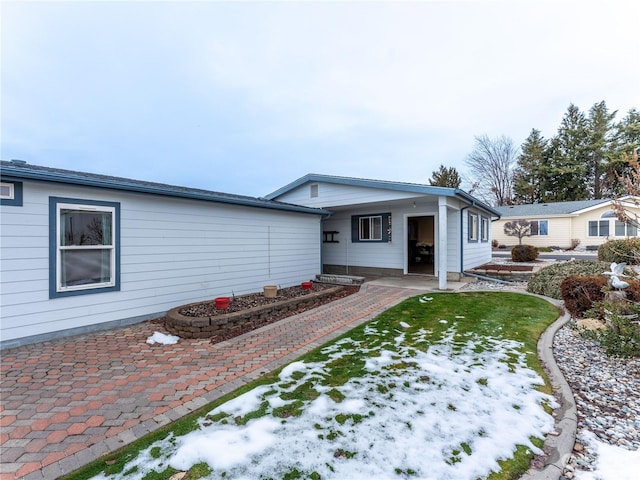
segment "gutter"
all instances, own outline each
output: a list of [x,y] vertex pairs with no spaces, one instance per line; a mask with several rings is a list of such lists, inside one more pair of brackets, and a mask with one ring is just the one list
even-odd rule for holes
[[328,210],[291,204],[260,198],[237,195],[152,182],[139,181],[131,179],[79,172],[53,169],[37,166],[27,166],[23,163],[2,161],[0,173],[4,179],[9,180],[22,181],[27,180],[87,187],[130,192],[227,204],[292,212],[319,215],[323,216],[333,213]]

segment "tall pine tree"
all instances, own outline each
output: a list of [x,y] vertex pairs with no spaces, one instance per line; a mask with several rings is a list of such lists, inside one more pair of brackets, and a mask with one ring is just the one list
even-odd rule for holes
[[432,176],[429,180],[429,184],[432,186],[439,186],[444,187],[459,188],[462,180],[460,176],[455,167],[445,167],[444,165],[440,165],[439,170],[432,173]]
[[607,171],[610,167],[610,161],[613,156],[614,122],[616,111],[609,112],[605,102],[603,101],[593,105],[590,110],[587,122],[588,132],[588,136],[585,155],[586,159],[587,175],[586,179],[589,198],[598,199],[611,195],[606,181],[607,175]]
[[633,107],[620,122],[615,125],[615,134],[613,144],[613,153],[607,169],[606,181],[607,191],[610,196],[625,194],[622,184],[618,181],[619,177],[624,177],[629,178],[632,173],[629,163],[626,159],[632,157],[635,152],[640,152],[640,112]]
[[577,106],[570,104],[563,118],[556,136],[552,139],[550,149],[549,184],[549,196],[547,200],[556,202],[565,201],[581,200],[589,198],[589,190],[587,186],[587,160],[588,132],[587,119]]
[[549,154],[548,141],[542,136],[540,131],[536,129],[532,129],[530,134],[521,147],[521,153],[518,158],[516,168],[514,172],[514,179],[513,186],[515,203],[522,204],[529,204],[538,203],[546,201],[546,180],[549,160],[548,158]]

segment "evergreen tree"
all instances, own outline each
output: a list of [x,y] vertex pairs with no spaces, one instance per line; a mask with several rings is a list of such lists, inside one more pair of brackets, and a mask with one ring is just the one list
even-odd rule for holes
[[455,167],[445,167],[444,165],[440,165],[439,170],[433,172],[431,177],[429,180],[429,184],[432,186],[437,186],[455,188],[459,188],[462,180]]
[[589,198],[589,190],[587,186],[587,162],[588,126],[586,117],[575,104],[571,104],[564,116],[556,136],[551,141],[548,177],[549,182],[548,187],[549,193],[547,201],[559,202],[564,201],[583,200]]
[[532,129],[530,134],[521,147],[521,153],[518,159],[516,168],[514,172],[514,202],[521,204],[530,204],[544,202],[546,197],[546,172],[548,168],[548,141],[542,136],[540,131],[536,129]]
[[634,108],[630,110],[627,114],[620,122],[615,125],[615,133],[612,148],[613,152],[609,162],[605,180],[608,196],[612,196],[621,195],[625,193],[619,180],[620,177],[630,177],[632,172],[630,165],[627,159],[633,156],[634,152],[640,151],[640,112]]
[[610,161],[613,156],[614,120],[617,111],[609,112],[604,101],[593,105],[590,110],[587,122],[588,130],[588,138],[586,148],[587,170],[586,175],[587,186],[589,193],[589,198],[599,199],[609,195],[606,179],[607,177],[607,171],[611,166]]

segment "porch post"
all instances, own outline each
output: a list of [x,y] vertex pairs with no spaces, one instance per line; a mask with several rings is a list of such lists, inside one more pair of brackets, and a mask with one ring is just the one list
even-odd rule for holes
[[446,197],[439,196],[438,200],[438,272],[439,290],[447,290],[447,246],[448,242],[447,227],[448,220],[447,217],[447,201]]

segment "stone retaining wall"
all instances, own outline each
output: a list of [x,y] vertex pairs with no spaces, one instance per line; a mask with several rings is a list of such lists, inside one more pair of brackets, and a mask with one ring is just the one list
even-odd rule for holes
[[506,281],[517,282],[527,282],[533,273],[532,271],[516,271],[493,269],[473,269],[468,271],[470,273],[480,275]]
[[304,308],[310,308],[321,304],[325,298],[345,289],[341,285],[316,292],[306,294],[302,296],[268,304],[246,310],[203,317],[195,317],[182,315],[180,311],[191,305],[203,304],[203,302],[180,306],[169,311],[165,318],[165,326],[169,332],[182,338],[209,338],[214,337],[229,338],[271,323],[275,317]]

